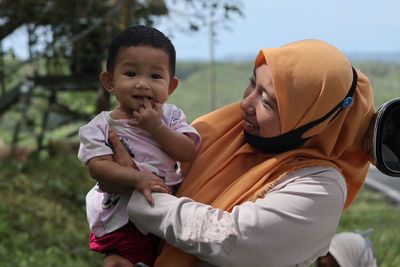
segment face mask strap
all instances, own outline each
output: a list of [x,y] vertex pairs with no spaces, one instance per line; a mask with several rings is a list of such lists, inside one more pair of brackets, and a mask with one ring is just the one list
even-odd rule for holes
[[324,121],[329,118],[332,114],[336,113],[329,122],[330,122],[335,119],[338,114],[343,110],[349,107],[351,104],[353,100],[353,95],[357,84],[358,76],[356,71],[352,66],[353,77],[352,84],[347,94],[343,100],[335,106],[335,107],[322,117],[309,123],[298,128],[292,131],[299,132],[295,135],[297,135],[301,133],[301,136],[307,131],[313,127]]

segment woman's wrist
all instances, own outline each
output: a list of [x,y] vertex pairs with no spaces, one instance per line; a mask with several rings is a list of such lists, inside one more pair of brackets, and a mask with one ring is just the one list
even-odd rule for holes
[[131,195],[134,190],[134,189],[129,187],[123,186],[125,187],[121,186],[112,185],[100,182],[98,182],[98,185],[101,191],[104,192],[113,193],[118,194]]

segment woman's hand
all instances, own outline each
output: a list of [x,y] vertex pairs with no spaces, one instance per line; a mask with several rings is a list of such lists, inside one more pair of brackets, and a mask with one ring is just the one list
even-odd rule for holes
[[[135,185],[135,189],[143,194],[150,205],[153,206],[154,202],[150,192],[156,192],[171,193],[170,190],[160,178],[152,173],[140,172],[139,174],[139,178]],[[122,166],[131,168],[138,169],[131,157],[123,145],[120,141],[115,131],[111,127],[109,130],[109,141],[112,146],[114,154],[113,155],[113,161]],[[129,194],[133,191],[131,189],[116,187],[109,184],[99,183],[99,186],[102,191],[123,194]]]
[[99,188],[102,192],[106,192],[111,193],[122,195],[131,195],[133,190],[134,189],[128,188],[126,188],[113,185],[100,182],[97,182],[97,184]]
[[119,139],[115,131],[110,127],[108,133],[108,140],[112,147],[114,153],[113,156],[113,161],[122,166],[134,168],[138,170],[138,169],[128,152]]
[[[114,153],[113,156],[113,161],[119,165],[130,168],[138,169],[128,152],[123,145],[119,139],[115,131],[110,127],[108,133],[108,140],[112,147]],[[117,186],[111,184],[98,182],[98,185],[101,191],[106,192],[120,194],[126,194],[130,195],[132,192],[132,188],[121,187]]]

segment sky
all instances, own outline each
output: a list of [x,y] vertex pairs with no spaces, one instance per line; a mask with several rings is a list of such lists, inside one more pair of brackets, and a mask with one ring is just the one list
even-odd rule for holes
[[[319,39],[329,42],[346,53],[363,53],[368,52],[377,53],[385,53],[400,52],[400,0],[394,0],[270,0],[241,0],[244,17],[235,16],[229,24],[230,30],[225,30],[217,25],[218,31],[214,48],[214,55],[216,59],[225,59],[255,56],[261,47],[278,47],[287,43],[303,39]],[[209,49],[208,29],[207,27],[196,33],[181,33],[177,30],[173,32],[171,38],[176,47],[178,60],[188,60],[193,59],[208,60],[210,56]],[[25,31],[20,30],[5,40],[2,45],[5,49],[13,47],[18,55],[27,56]],[[171,27],[167,21],[155,26],[168,34]]]
[[[261,47],[278,47],[287,43],[303,39],[321,39],[334,45],[345,53],[364,52],[400,52],[400,0],[279,0],[242,0],[244,17],[236,17],[231,24],[231,30],[219,32],[217,38],[217,42],[215,46],[215,58],[223,59],[238,55],[256,55]],[[176,35],[173,40],[176,46],[178,60],[192,58],[207,59],[209,55],[208,33],[206,29],[199,33],[188,35]]]

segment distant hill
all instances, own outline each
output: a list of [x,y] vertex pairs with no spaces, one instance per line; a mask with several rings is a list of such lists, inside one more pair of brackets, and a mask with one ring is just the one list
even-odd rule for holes
[[[169,101],[181,107],[186,113],[188,120],[191,121],[201,115],[210,111],[210,96],[209,65],[206,61],[198,62],[200,61],[185,62],[179,61],[177,65],[177,75],[180,79],[180,83],[179,87],[169,99]],[[354,66],[362,71],[370,80],[373,87],[376,106],[379,106],[390,99],[400,96],[400,53],[395,56],[362,56],[358,54],[350,58]],[[216,97],[215,101],[217,108],[242,99],[244,90],[249,82],[249,78],[252,74],[253,64],[253,60],[239,60],[239,58],[230,58],[230,60],[216,62],[215,67],[215,91]],[[393,61],[397,58],[397,62]]]
[[346,54],[351,61],[362,62],[367,62],[365,61],[374,62],[379,62],[396,63],[400,63],[400,52],[384,53],[374,52],[376,53],[357,52],[354,52],[350,53],[346,53]]
[[[350,52],[345,54],[350,60],[354,62],[377,62],[396,63],[400,63],[400,52]],[[240,62],[251,61],[255,59],[255,55],[251,54],[239,54],[235,55],[227,55],[220,59],[220,61],[227,61]]]

